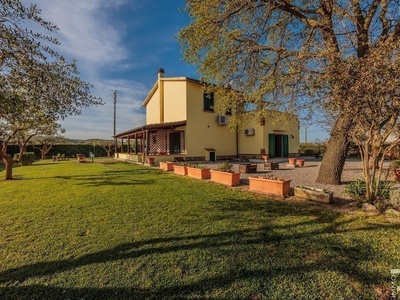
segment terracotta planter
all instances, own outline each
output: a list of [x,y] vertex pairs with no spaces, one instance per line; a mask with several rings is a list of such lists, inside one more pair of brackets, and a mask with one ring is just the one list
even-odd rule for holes
[[326,203],[331,203],[333,198],[333,192],[327,192],[320,189],[311,188],[305,187],[307,188],[301,187],[295,187],[294,190],[294,195],[297,197],[315,201]]
[[240,184],[240,173],[236,173],[226,172],[212,170],[210,171],[211,175],[211,180],[215,182],[231,186],[235,186]]
[[253,177],[249,177],[249,189],[250,191],[254,191],[282,196],[288,196],[290,193],[290,184],[291,180],[287,179],[283,180],[276,180],[261,178]]
[[297,159],[296,161],[296,165],[299,167],[304,167],[304,162],[306,161]]
[[296,160],[298,159],[294,158],[288,158],[289,161],[289,165],[294,165],[295,167],[296,163]]
[[202,168],[197,168],[187,167],[187,175],[190,177],[198,179],[209,179],[210,177],[210,170],[209,168],[205,168],[201,169]]
[[187,175],[187,166],[177,165],[173,165],[174,173],[179,175],[183,175],[183,176]]
[[147,157],[147,162],[148,164],[153,165],[154,163],[155,158],[153,157]]
[[172,162],[167,161],[165,162],[160,162],[160,168],[166,171],[173,171],[174,169],[173,165],[175,164]]

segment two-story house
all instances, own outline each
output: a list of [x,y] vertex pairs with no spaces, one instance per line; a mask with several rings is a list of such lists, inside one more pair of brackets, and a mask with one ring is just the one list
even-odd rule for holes
[[145,161],[146,157],[154,158],[154,162],[172,160],[176,157],[183,157],[187,160],[207,160],[211,161],[232,158],[242,156],[258,157],[264,153],[272,157],[285,157],[297,155],[299,147],[299,124],[296,115],[290,115],[289,122],[277,122],[273,117],[262,125],[258,122],[250,123],[241,129],[232,132],[227,125],[230,115],[218,115],[213,111],[214,96],[204,92],[203,86],[200,81],[185,77],[164,77],[164,72],[161,68],[158,73],[158,78],[142,105],[146,107],[146,125],[114,135],[118,142],[120,153],[116,153],[117,158],[141,162]]

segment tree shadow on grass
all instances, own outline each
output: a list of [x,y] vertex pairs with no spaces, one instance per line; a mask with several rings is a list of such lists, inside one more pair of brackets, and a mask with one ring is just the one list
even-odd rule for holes
[[[68,298],[99,299],[163,299],[203,298],[209,291],[224,289],[233,296],[229,299],[241,297],[229,290],[233,284],[240,282],[256,283],[254,294],[267,300],[274,291],[268,288],[268,282],[272,286],[283,276],[294,282],[294,288],[316,271],[331,273],[336,272],[364,286],[371,286],[382,281],[382,275],[374,268],[365,269],[361,266],[369,263],[373,265],[386,259],[382,253],[378,253],[369,243],[356,235],[356,231],[372,232],[383,229],[381,227],[399,229],[399,224],[374,226],[376,225],[350,226],[352,222],[357,222],[359,218],[350,218],[342,222],[338,213],[321,214],[321,210],[308,207],[301,207],[292,211],[283,204],[260,204],[253,201],[242,201],[231,199],[224,204],[221,202],[216,204],[216,209],[221,211],[220,216],[233,212],[240,218],[238,214],[257,210],[267,215],[261,225],[255,228],[225,231],[219,233],[175,236],[166,238],[157,238],[122,244],[107,250],[95,252],[76,258],[36,263],[6,270],[0,273],[0,284],[4,286],[0,291],[0,295],[6,299],[64,299]],[[129,259],[136,259],[144,256],[153,258],[153,263],[157,263],[158,258],[161,254],[184,252],[186,256],[199,250],[218,252],[223,256],[242,257],[251,253],[259,259],[259,263],[249,265],[247,259],[239,260],[235,264],[218,273],[208,272],[206,277],[190,281],[175,282],[166,286],[153,283],[152,288],[135,288],[135,283],[128,287],[118,288],[109,287],[101,288],[62,288],[39,285],[18,286],[25,281],[51,275],[89,265]],[[291,221],[283,224],[277,223],[275,218],[304,216],[310,218]],[[269,256],[272,263],[267,264],[265,258]],[[317,294],[314,298],[319,298],[323,294]],[[270,252],[263,251],[270,248]]]

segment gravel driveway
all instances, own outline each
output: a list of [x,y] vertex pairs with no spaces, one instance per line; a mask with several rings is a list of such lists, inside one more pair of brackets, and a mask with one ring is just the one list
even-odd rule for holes
[[[287,159],[272,159],[269,161],[278,162],[279,164],[279,170],[264,170],[264,164],[262,160],[250,160],[251,163],[257,163],[257,171],[257,175],[262,175],[273,174],[273,176],[291,179],[291,187],[301,185],[330,190],[334,192],[334,198],[349,199],[349,196],[344,192],[345,186],[349,181],[353,181],[357,179],[362,179],[362,162],[358,159],[347,159],[344,168],[342,175],[342,185],[328,185],[320,184],[315,182],[321,162],[321,158],[317,159],[310,157],[299,157],[299,159],[305,159],[305,166],[301,168],[289,168]],[[243,174],[242,172],[241,177],[245,181],[250,176],[255,176],[256,174]],[[233,162],[233,171],[239,171],[239,163]],[[391,161],[385,161],[384,166],[384,170],[386,171]],[[214,163],[209,166],[213,169],[217,169],[219,163]]]

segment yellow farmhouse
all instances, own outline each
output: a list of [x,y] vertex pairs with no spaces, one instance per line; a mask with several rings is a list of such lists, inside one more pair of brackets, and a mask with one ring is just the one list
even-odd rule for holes
[[143,162],[150,158],[155,162],[173,160],[180,157],[186,160],[205,160],[209,161],[222,160],[244,156],[251,158],[259,158],[261,154],[266,154],[270,157],[281,157],[296,156],[299,148],[299,124],[296,115],[291,115],[290,121],[274,123],[275,119],[267,120],[263,126],[259,122],[255,122],[233,133],[227,125],[230,115],[218,115],[213,111],[214,99],[205,93],[200,81],[185,77],[164,77],[164,69],[159,69],[158,78],[142,105],[146,107],[146,125],[117,134],[113,137],[118,141],[119,152],[114,155],[120,159]]

